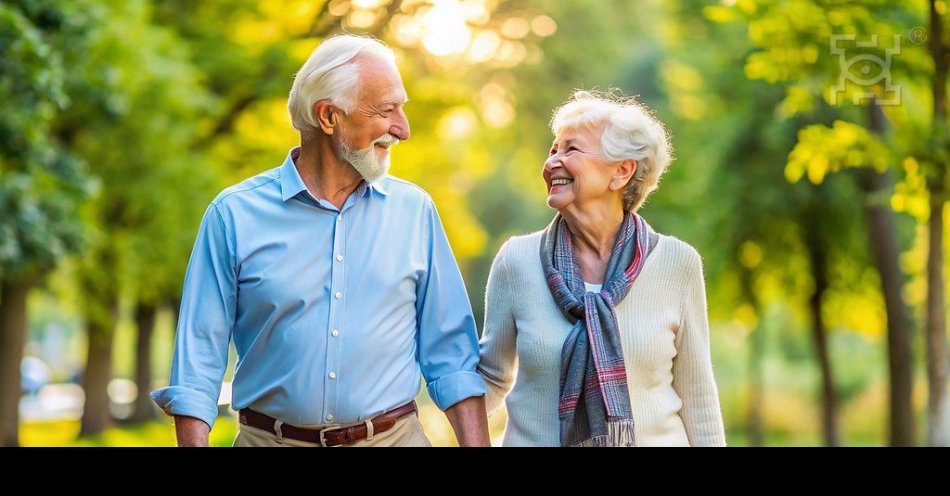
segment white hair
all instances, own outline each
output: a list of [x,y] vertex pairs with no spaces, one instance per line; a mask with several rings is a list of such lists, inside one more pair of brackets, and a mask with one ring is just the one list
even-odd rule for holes
[[359,98],[360,91],[358,55],[367,54],[389,63],[396,69],[396,55],[390,48],[375,38],[345,34],[331,37],[323,42],[316,48],[296,75],[289,95],[288,106],[293,127],[299,131],[306,137],[312,135],[315,129],[319,127],[313,109],[314,104],[320,100],[327,99],[348,114],[353,111]]
[[647,198],[657,187],[660,178],[672,160],[672,149],[667,130],[654,116],[652,111],[634,99],[612,94],[579,90],[574,92],[570,100],[555,110],[551,123],[551,129],[556,136],[566,129],[593,128],[605,125],[600,144],[601,155],[609,162],[618,162],[631,159],[636,161],[636,169],[632,179],[623,190],[623,208],[628,211],[634,211],[640,208]]

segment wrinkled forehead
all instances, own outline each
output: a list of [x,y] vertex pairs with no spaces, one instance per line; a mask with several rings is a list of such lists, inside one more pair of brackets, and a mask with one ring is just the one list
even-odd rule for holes
[[554,145],[566,144],[593,145],[599,144],[607,122],[588,121],[590,122],[580,122],[568,127],[564,127],[555,132]]
[[361,90],[359,99],[373,104],[390,103],[405,103],[408,99],[398,68],[393,64],[375,57],[360,55],[355,61],[359,68],[359,77]]

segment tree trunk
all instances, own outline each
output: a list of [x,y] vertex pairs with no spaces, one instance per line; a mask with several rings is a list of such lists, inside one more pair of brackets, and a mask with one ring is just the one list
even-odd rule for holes
[[945,304],[943,269],[943,224],[944,188],[938,181],[943,181],[942,172],[931,187],[929,230],[927,279],[928,283],[927,306],[926,347],[928,382],[928,446],[945,446],[950,445],[948,437],[947,404],[946,386],[947,382],[947,366]]
[[111,414],[109,409],[108,384],[112,377],[112,356],[114,332],[114,325],[108,325],[89,320],[86,325],[88,338],[88,349],[86,366],[83,378],[83,387],[85,394],[85,407],[81,422],[80,436],[100,434],[111,425]]
[[151,374],[152,364],[151,360],[152,338],[156,314],[156,305],[148,303],[139,303],[136,308],[135,316],[137,332],[135,381],[137,388],[137,394],[135,402],[135,409],[132,419],[133,423],[142,423],[155,418],[153,405],[150,396],[152,378]]
[[15,447],[19,445],[18,439],[19,417],[18,407],[21,394],[21,363],[27,335],[27,296],[33,282],[29,278],[16,280],[0,280],[0,447]]
[[762,373],[762,359],[761,352],[763,348],[763,329],[757,324],[750,333],[750,346],[749,351],[750,355],[749,372],[749,401],[747,409],[747,425],[749,446],[756,447],[764,446],[763,410],[764,400]]
[[943,208],[945,203],[946,171],[942,152],[946,142],[946,120],[947,104],[946,89],[948,68],[947,55],[942,36],[942,14],[935,0],[930,1],[930,49],[934,63],[933,116],[931,144],[934,148],[933,171],[928,182],[930,195],[929,248],[927,275],[928,283],[926,337],[926,348],[928,383],[928,445],[933,446],[950,446],[950,415],[947,392],[947,357],[945,291],[943,271]]
[[743,268],[740,276],[742,287],[747,299],[753,306],[757,321],[749,335],[749,358],[748,377],[749,391],[748,395],[747,416],[748,444],[754,447],[764,446],[764,424],[763,420],[764,400],[762,361],[764,357],[764,329],[760,322],[760,311],[758,300],[755,295],[752,280],[752,272]]
[[[888,429],[890,446],[915,446],[915,422],[912,398],[913,380],[912,331],[910,321],[910,312],[901,294],[904,283],[904,277],[898,264],[900,249],[898,245],[894,214],[890,207],[889,200],[893,187],[891,171],[879,172],[870,167],[860,171],[858,182],[865,194],[868,232],[873,260],[880,277],[887,317],[887,345],[889,376],[889,424]],[[882,113],[875,100],[869,106],[869,129],[879,135],[883,134],[884,126]]]
[[[824,295],[828,287],[826,254],[819,227],[807,230],[806,241],[810,258],[813,278],[815,287],[809,302],[812,319],[813,340],[821,372],[821,387],[822,409],[821,420],[825,446],[834,447],[840,446],[840,434],[838,422],[838,400],[833,378],[826,329],[822,313],[822,304]],[[810,218],[818,218],[811,214]]]
[[118,260],[114,246],[107,244],[97,249],[93,256],[93,262],[81,277],[84,301],[84,313],[88,338],[88,351],[85,372],[83,376],[83,388],[85,392],[85,408],[82,416],[80,436],[101,434],[111,423],[111,414],[109,408],[108,385],[112,377],[112,351],[117,318],[119,294],[115,273]]

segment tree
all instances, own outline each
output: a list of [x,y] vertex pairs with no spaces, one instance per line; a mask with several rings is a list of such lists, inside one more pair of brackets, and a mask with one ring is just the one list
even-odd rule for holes
[[928,398],[928,444],[932,446],[950,446],[950,396],[947,391],[948,377],[948,364],[946,326],[946,295],[944,273],[944,218],[943,211],[946,203],[948,146],[947,99],[947,80],[950,64],[949,55],[944,37],[943,3],[930,0],[929,5],[930,22],[929,47],[933,63],[932,103],[933,113],[927,163],[931,169],[928,184],[930,199],[927,318],[926,330],[927,368],[929,381]]
[[[112,350],[120,300],[137,288],[122,276],[131,273],[141,275],[144,269],[130,266],[137,261],[152,261],[133,251],[142,247],[134,242],[143,230],[161,219],[162,213],[191,205],[187,201],[191,191],[208,188],[201,171],[190,177],[181,171],[200,170],[206,167],[189,148],[197,131],[196,113],[206,102],[205,92],[199,81],[199,73],[189,64],[186,49],[170,30],[151,24],[151,3],[141,0],[130,2],[100,2],[94,12],[97,29],[74,66],[76,77],[94,81],[109,103],[104,112],[94,108],[74,107],[62,116],[57,131],[72,137],[72,149],[90,164],[90,171],[97,180],[97,193],[85,206],[83,212],[89,235],[89,248],[78,264],[78,278],[89,345],[83,382],[86,398],[81,430],[83,435],[100,433],[109,423],[110,416],[107,386],[112,377]],[[166,249],[161,239],[153,239],[157,250]],[[157,275],[169,269],[160,266],[154,268]],[[120,16],[122,23],[109,22]]]
[[0,218],[0,446],[18,446],[18,409],[20,394],[20,366],[27,330],[26,300],[30,289],[42,279],[62,257],[79,249],[81,242],[81,228],[72,213],[85,194],[86,183],[81,163],[50,135],[56,113],[71,102],[64,91],[64,66],[62,52],[74,42],[86,36],[85,26],[73,19],[74,9],[51,1],[27,2],[13,1],[0,4],[0,101],[12,102],[0,116],[0,210],[3,214]]
[[[850,167],[865,167],[857,182],[863,188],[868,206],[867,228],[887,307],[888,351],[891,379],[890,444],[902,446],[914,444],[912,404],[912,371],[910,313],[901,296],[904,276],[895,262],[900,251],[894,215],[886,200],[893,192],[891,171],[901,154],[896,137],[875,136],[884,126],[868,120],[867,97],[864,104],[848,105],[842,102],[859,101],[863,92],[872,91],[882,99],[887,89],[881,84],[866,87],[848,83],[853,77],[840,72],[841,56],[846,61],[862,53],[878,60],[890,60],[885,51],[890,45],[862,48],[853,43],[858,36],[868,39],[872,34],[886,40],[912,22],[916,14],[907,6],[873,1],[828,5],[810,0],[741,2],[732,7],[710,7],[709,14],[725,22],[738,16],[746,20],[751,41],[762,49],[748,56],[744,71],[749,77],[787,85],[787,94],[783,105],[786,116],[812,112],[823,101],[835,106],[842,124],[817,124],[801,133],[798,145],[789,157],[786,173],[792,182],[807,176],[812,183],[820,183],[827,173]],[[890,67],[894,74],[914,73],[916,57],[896,59]],[[900,119],[900,107],[888,107],[890,117]],[[854,34],[852,38],[837,38],[833,35]],[[860,70],[860,66],[851,65],[848,70]],[[848,146],[847,153],[842,152],[842,145]]]

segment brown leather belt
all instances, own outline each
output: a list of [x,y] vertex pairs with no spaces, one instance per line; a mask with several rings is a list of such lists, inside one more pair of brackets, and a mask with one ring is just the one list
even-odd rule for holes
[[[286,438],[318,444],[325,446],[338,446],[352,443],[366,438],[368,434],[368,427],[366,422],[348,427],[333,427],[320,430],[303,428],[288,424],[282,423],[276,428],[277,420],[269,416],[249,409],[242,409],[239,413],[239,420],[241,424],[267,431],[278,436],[278,442],[282,442],[282,438]],[[371,422],[374,435],[387,431],[394,426],[397,420],[404,416],[411,414],[417,410],[415,400],[372,418]]]

